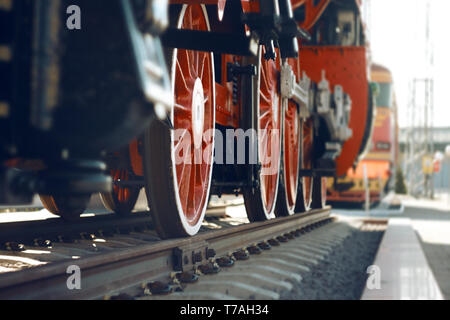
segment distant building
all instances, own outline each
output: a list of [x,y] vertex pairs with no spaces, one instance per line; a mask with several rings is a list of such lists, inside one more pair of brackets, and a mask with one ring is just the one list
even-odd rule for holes
[[[439,151],[444,152],[447,145],[450,145],[450,127],[438,127],[430,129],[431,131],[434,149],[434,151]],[[400,128],[399,132],[399,136],[400,152],[404,152],[407,141],[408,136],[408,128]]]

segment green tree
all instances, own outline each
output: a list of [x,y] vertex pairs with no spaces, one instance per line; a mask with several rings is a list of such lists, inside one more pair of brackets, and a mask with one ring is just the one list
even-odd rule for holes
[[402,170],[399,166],[396,171],[395,191],[396,194],[407,194],[407,189],[405,184],[404,177]]

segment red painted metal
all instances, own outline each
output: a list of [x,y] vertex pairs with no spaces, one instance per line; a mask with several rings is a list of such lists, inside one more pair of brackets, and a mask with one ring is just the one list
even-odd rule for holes
[[281,159],[280,152],[281,123],[282,119],[281,114],[281,98],[279,94],[279,72],[280,68],[279,61],[267,60],[263,59],[264,49],[261,58],[261,66],[260,70],[261,74],[260,83],[260,99],[258,116],[259,116],[258,124],[259,157],[262,167],[260,177],[261,188],[263,203],[268,212],[271,212],[275,203],[277,193],[279,172],[278,173],[279,164]]
[[143,160],[142,156],[139,151],[139,144],[141,143],[138,139],[134,139],[130,144],[129,147],[130,163],[134,174],[141,177],[144,175],[143,170]]
[[[113,195],[119,203],[123,204],[128,202],[129,201],[131,196],[131,192],[130,188],[124,187],[122,187],[118,185],[113,185]],[[115,181],[126,181],[130,180],[130,175],[128,170],[124,169],[120,169],[116,170],[111,170],[111,176],[114,182]]]
[[[192,226],[197,225],[207,201],[207,184],[210,183],[211,164],[204,160],[204,154],[210,153],[209,149],[212,145],[213,139],[212,135],[205,135],[205,132],[214,128],[214,84],[212,54],[203,52],[178,49],[176,56],[176,64],[174,94],[175,98],[174,113],[174,130],[184,130],[183,134],[175,141],[174,152],[182,157],[182,161],[176,161],[176,172],[180,201],[186,220]],[[190,5],[186,9],[181,28],[186,29],[208,31],[208,26],[201,5]],[[194,124],[203,119],[203,125],[199,128]],[[203,116],[198,112],[204,109]],[[203,101],[195,100],[200,96]]]
[[[383,190],[392,174],[392,169],[396,164],[396,155],[398,148],[397,136],[396,132],[397,124],[394,105],[377,105],[370,150],[359,163],[355,169],[352,168],[348,170],[345,177],[337,180],[338,184],[353,184],[348,190],[339,192],[334,189],[331,184],[328,187],[328,191],[331,195],[330,200],[338,202],[361,202],[365,200],[364,172],[364,166],[369,180],[370,198],[371,202],[378,201]],[[392,75],[388,69],[378,64],[372,64],[371,69],[371,81],[385,86],[389,85],[392,86]],[[376,101],[385,102],[385,98]],[[391,91],[387,90],[383,94]],[[380,144],[384,144],[382,149]]]
[[284,162],[285,186],[288,204],[289,208],[294,208],[297,195],[299,164],[300,141],[299,132],[301,126],[299,122],[300,121],[298,116],[297,105],[290,100],[285,112],[284,131]]
[[341,155],[337,159],[336,163],[337,169],[337,176],[341,176],[345,175],[348,169],[352,167],[359,154],[361,144],[363,140],[365,125],[362,125],[361,119],[367,119],[368,105],[368,83],[366,59],[366,49],[363,47],[341,47],[337,46],[331,47],[327,46],[323,47],[317,46],[303,46],[300,51],[300,58],[302,70],[316,83],[322,80],[322,72],[325,71],[325,75],[330,84],[331,90],[337,85],[341,85],[346,93],[350,95],[352,103],[349,126],[353,133],[352,137],[344,143]]
[[241,0],[241,2],[242,8],[244,13],[254,12],[258,12],[260,11],[259,0]]
[[[212,5],[217,5],[218,11],[218,15],[219,21],[222,21],[225,9],[227,2],[227,0],[170,0],[170,4],[184,4],[193,5],[197,4]],[[253,12],[259,12],[259,0],[240,0],[241,2],[242,9],[244,13]],[[228,0],[230,1],[240,1],[238,0]]]
[[305,6],[305,20],[301,23],[301,27],[307,30],[311,29],[321,16],[329,4],[330,4],[331,0],[291,0],[292,8],[295,10],[301,6]]
[[[285,189],[287,200],[287,206],[290,211],[294,209],[296,203],[298,186],[299,181],[298,177],[300,164],[300,148],[302,147],[301,138],[301,132],[302,128],[299,117],[297,104],[290,100],[289,99],[287,108],[285,109],[284,122],[284,149],[284,160]],[[300,70],[299,59],[291,59],[287,61],[295,73],[297,81],[299,80],[298,74]]]
[[[268,174],[270,168],[277,168],[280,161],[279,146],[271,138],[273,131],[281,129],[281,122],[284,117],[285,134],[283,143],[287,146],[285,150],[286,190],[289,205],[294,205],[298,201],[297,190],[302,190],[304,205],[307,210],[311,206],[312,192],[318,192],[322,198],[326,199],[326,179],[322,179],[321,190],[313,190],[313,180],[310,176],[297,179],[300,160],[303,169],[312,169],[314,145],[314,122],[309,119],[300,121],[295,115],[298,107],[290,100],[283,118],[281,115],[281,99],[279,91],[279,62],[269,61],[262,59],[260,93],[259,117],[258,122],[260,130],[259,145],[259,155],[262,166],[262,173],[260,179],[263,204],[267,212],[271,212],[275,206],[278,181],[278,172]],[[344,92],[349,94],[352,100],[352,109],[349,125],[354,135],[344,144],[342,153],[337,160],[337,176],[344,175],[353,165],[358,156],[364,133],[364,127],[361,123],[361,119],[367,119],[368,86],[366,69],[366,51],[365,47],[304,46],[300,43],[300,58],[290,62],[297,76],[304,71],[316,83],[321,82],[323,70],[332,90],[335,85],[342,85]],[[227,127],[239,128],[241,111],[240,95],[250,93],[237,91],[237,96],[233,96],[233,85],[240,89],[239,78],[236,83],[227,81],[227,63],[241,63],[241,57],[226,55],[220,55],[221,78],[214,82],[211,55],[206,53],[182,50],[178,50],[175,78],[175,101],[174,124],[175,129],[183,128],[192,135],[192,98],[195,85],[199,77],[206,99],[205,105],[205,119],[215,113],[215,123]],[[187,219],[194,224],[198,223],[200,208],[205,204],[206,178],[210,168],[202,164],[195,164],[195,153],[206,148],[203,142],[200,148],[191,141],[190,148],[197,151],[189,153],[193,164],[177,164],[176,172],[181,202]],[[201,12],[201,5],[217,5],[218,19],[210,17],[216,21],[212,31],[224,31],[225,25],[221,23],[227,4],[227,0],[171,0],[170,4],[189,4],[182,28],[207,31],[207,27]],[[294,10],[301,6],[305,6],[305,19],[299,26],[309,30],[315,25],[332,0],[290,0]],[[259,0],[240,0],[243,12],[259,12]],[[187,141],[183,135],[175,146],[176,150]],[[295,126],[301,126],[301,135],[295,135]],[[137,175],[141,171],[137,165],[133,165],[133,169]],[[214,123],[206,123],[204,128],[212,128]],[[296,155],[299,149],[302,150],[300,159]],[[140,159],[134,156],[132,164]],[[298,183],[302,183],[302,189],[297,189]],[[135,152],[137,147],[133,146]]]
[[[238,90],[237,104],[233,103],[233,82],[227,82],[227,63],[241,63],[241,58],[236,56],[228,55],[222,55],[222,59],[221,70],[222,78],[220,79],[220,83],[215,83],[216,93],[216,123],[224,126],[238,128],[240,125],[240,111],[241,107],[240,102],[240,90]],[[236,84],[239,85],[239,82]]]

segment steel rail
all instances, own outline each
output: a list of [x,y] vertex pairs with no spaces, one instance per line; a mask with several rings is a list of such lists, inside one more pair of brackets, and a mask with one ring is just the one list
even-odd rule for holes
[[44,237],[44,240],[51,240],[56,239],[61,235],[71,236],[83,234],[96,234],[100,230],[106,231],[116,229],[123,230],[138,226],[152,226],[152,221],[150,215],[146,212],[139,212],[128,216],[123,217],[118,215],[108,214],[89,217],[84,217],[69,223],[61,218],[51,218],[44,220],[38,220],[0,223],[0,243],[6,242],[31,243],[36,239]]
[[[204,254],[201,261],[190,261],[190,252],[194,253],[198,250],[213,249],[217,258],[232,252],[261,241],[265,241],[276,237],[317,223],[330,218],[331,207],[327,208],[262,222],[250,223],[202,233],[190,238],[166,240],[89,256],[78,260],[65,260],[10,273],[0,274],[0,299],[97,299],[105,296],[123,292],[142,283],[156,280],[167,279],[170,273],[174,271],[174,250],[182,251],[183,262],[181,267],[185,271],[208,261]],[[68,275],[67,268],[72,265],[77,265],[81,271],[81,290],[69,290],[67,286]]]

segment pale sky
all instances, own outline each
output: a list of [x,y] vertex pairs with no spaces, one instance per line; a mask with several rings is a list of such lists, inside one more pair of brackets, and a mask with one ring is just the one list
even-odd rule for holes
[[408,82],[415,77],[426,77],[427,73],[434,78],[434,109],[435,113],[434,120],[434,126],[450,126],[450,9],[450,0],[430,0],[431,7],[430,20],[430,31],[434,49],[434,68],[426,71],[425,46],[425,21],[427,0],[362,0],[369,1],[371,16],[371,27],[370,36],[373,61],[388,67],[393,73],[399,110],[399,124],[403,127],[408,124],[407,114],[408,92]]

